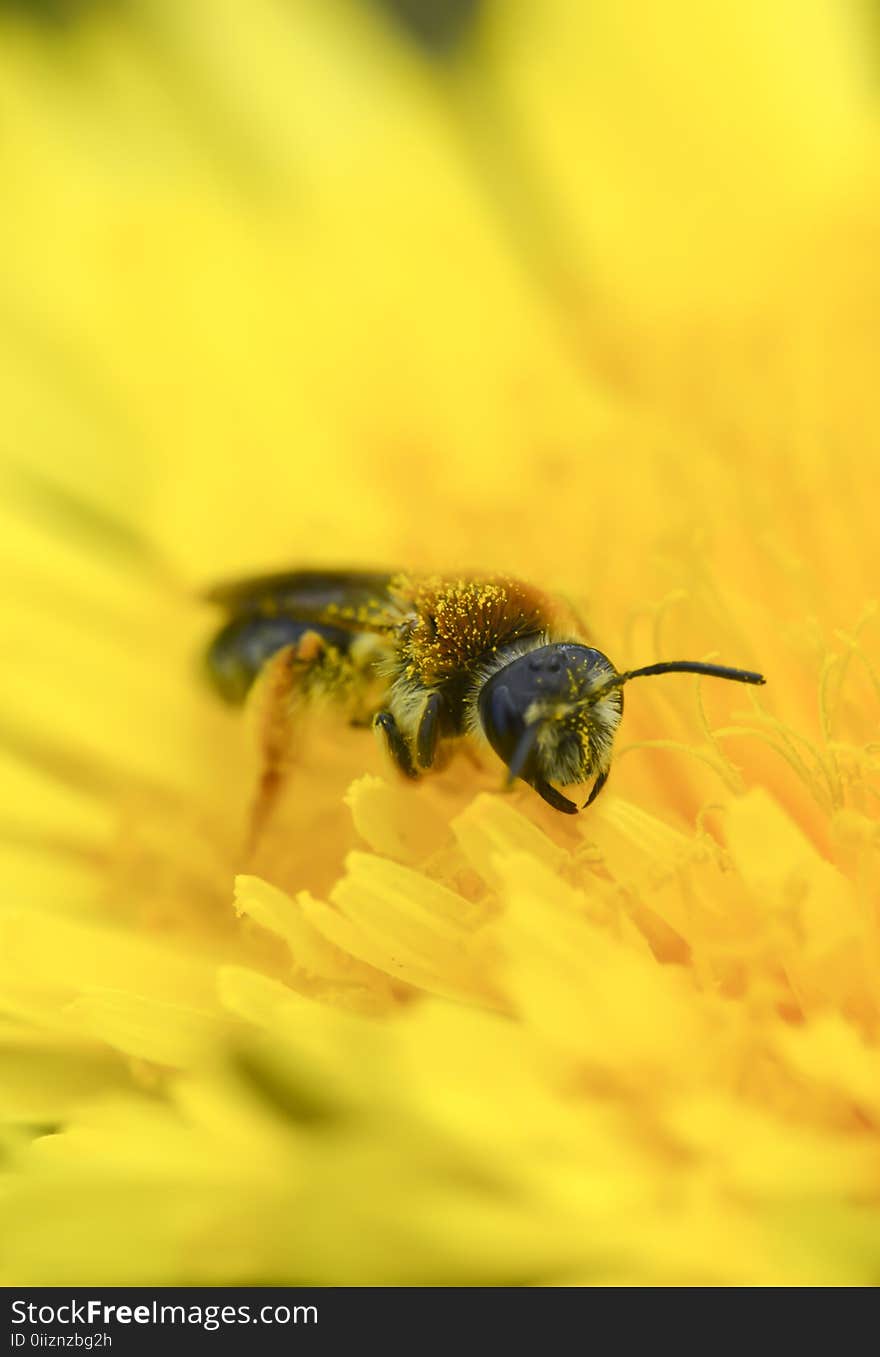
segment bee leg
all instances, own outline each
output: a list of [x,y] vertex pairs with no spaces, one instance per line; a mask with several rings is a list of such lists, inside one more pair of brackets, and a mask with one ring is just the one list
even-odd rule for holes
[[443,698],[435,691],[428,699],[422,712],[416,736],[416,754],[419,767],[428,770],[434,763],[440,731],[440,719],[443,709]]
[[248,840],[245,848],[249,856],[253,853],[270,818],[284,785],[291,760],[296,727],[296,707],[303,701],[302,680],[327,650],[323,639],[315,632],[306,632],[296,644],[282,648],[266,662],[253,692],[252,715],[255,720],[260,772],[251,807]]
[[408,745],[391,712],[384,710],[377,713],[373,720],[373,728],[381,734],[385,747],[396,766],[407,778],[414,778],[418,776]]
[[530,783],[534,790],[551,806],[558,811],[568,814],[578,813],[578,806],[567,798],[550,784],[540,777],[535,777]]
[[591,805],[602,790],[606,783],[609,775],[609,769],[605,769],[597,777],[591,790],[588,798],[584,805],[583,809]]

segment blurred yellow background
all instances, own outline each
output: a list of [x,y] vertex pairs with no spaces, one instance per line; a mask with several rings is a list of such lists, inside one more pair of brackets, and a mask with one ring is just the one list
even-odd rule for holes
[[[874,1132],[880,1082],[858,1062],[878,1038],[878,704],[877,365],[880,306],[880,18],[869,0],[590,0],[132,0],[29,4],[0,5],[0,458],[5,661],[0,679],[6,895],[12,930],[0,971],[8,1068],[29,1073],[6,1109],[11,1132],[64,1125],[108,1087],[135,1101],[176,1067],[214,1070],[246,1005],[209,975],[153,998],[214,1016],[177,1061],[173,1036],[131,1036],[144,1014],[80,1008],[84,986],[144,997],[173,955],[253,969],[309,994],[231,911],[239,827],[254,775],[245,723],[214,705],[196,671],[213,619],[198,597],[211,582],[249,572],[309,564],[512,571],[576,602],[596,643],[621,667],[687,655],[763,670],[769,680],[760,698],[671,678],[630,697],[606,809],[564,829],[523,791],[514,795],[518,829],[488,820],[516,895],[515,853],[532,852],[586,898],[590,924],[647,949],[655,975],[682,970],[713,1013],[719,995],[742,1010],[736,1060],[705,1034],[689,1097],[706,1090],[771,1119],[753,1132],[755,1163],[789,1162],[789,1126],[809,1129],[791,1199],[816,1221],[814,1190],[856,1125]],[[818,1226],[805,1263],[762,1173],[719,1186],[701,1158],[724,1140],[728,1114],[712,1106],[692,1122],[677,1244],[667,1257],[639,1210],[614,1266],[589,1259],[592,1187],[573,1206],[572,1249],[501,1251],[497,1268],[457,1256],[434,1205],[415,1219],[417,1278],[863,1282],[873,1276],[838,1214]],[[368,847],[476,900],[504,898],[490,854],[462,830],[453,852],[443,834],[498,777],[462,764],[405,800],[370,783],[341,801],[353,778],[386,774],[367,736],[316,744],[258,873],[293,898],[302,887],[329,893],[350,849]],[[110,1197],[76,1275],[51,1235],[66,1189],[50,1187],[24,1157],[17,1206],[40,1200],[46,1212],[0,1264],[25,1280],[245,1280],[304,1274],[259,1251],[200,1267],[185,1226],[164,1272],[148,1239],[130,1248]],[[778,1048],[750,1062],[764,1025],[813,1021],[839,1023],[777,1087]],[[415,968],[404,985],[530,1014],[497,977],[484,983]],[[650,1027],[652,981],[621,960],[619,1003]],[[759,1201],[726,1265],[713,1242],[731,1229],[727,1192]],[[875,1142],[830,1202],[875,1199]],[[47,1097],[60,1048],[103,1072]],[[645,1077],[662,1102],[679,1083],[677,1036]],[[117,936],[168,948],[114,981]],[[351,1240],[316,1267],[322,1282],[361,1278]],[[559,1241],[553,1211],[570,1169],[521,1230]],[[624,1021],[591,1009],[591,982],[577,978],[574,1026]],[[858,1072],[842,1090],[815,1086],[846,1050]],[[428,1006],[426,1043],[471,1040]],[[390,1249],[368,1281],[400,1280],[406,1248]],[[604,1205],[621,1203],[643,1171],[626,1161]],[[377,973],[391,963],[346,937],[335,942]],[[607,915],[590,911],[597,878],[614,883]],[[245,914],[270,932],[261,885]],[[486,1224],[485,1258],[510,1225]],[[534,899],[559,901],[523,866]],[[402,849],[401,826],[412,813],[417,846]],[[489,1119],[497,1135],[507,1107],[502,1091]],[[389,1183],[407,1158],[406,1145],[388,1158]],[[355,1229],[339,1197],[339,1239]],[[532,1166],[539,1132],[516,1150]],[[666,900],[655,867],[679,883]],[[576,1084],[597,1054],[578,1052]],[[683,878],[706,867],[693,898]],[[379,1194],[365,1218],[387,1221]]]

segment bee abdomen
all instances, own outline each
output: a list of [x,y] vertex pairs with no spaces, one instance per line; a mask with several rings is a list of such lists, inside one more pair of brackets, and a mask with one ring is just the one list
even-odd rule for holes
[[280,616],[251,615],[232,619],[216,635],[206,654],[206,667],[210,680],[220,695],[230,703],[242,703],[265,662],[284,647],[298,644],[307,633],[314,633],[338,654],[347,654],[356,634],[336,627]]

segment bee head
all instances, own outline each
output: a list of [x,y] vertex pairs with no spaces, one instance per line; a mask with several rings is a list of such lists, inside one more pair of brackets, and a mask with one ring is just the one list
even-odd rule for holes
[[558,791],[554,783],[569,785],[595,779],[586,805],[590,804],[606,783],[615,733],[623,713],[623,685],[635,677],[687,672],[752,684],[764,684],[765,678],[758,673],[695,661],[667,661],[620,673],[601,651],[575,643],[556,643],[539,647],[504,666],[485,683],[479,698],[479,715],[483,730],[491,746],[507,766],[509,784],[519,777],[533,787],[553,808],[569,814],[578,812],[578,806]]
[[506,665],[488,680],[479,697],[479,714],[484,732],[493,749],[507,766],[509,783],[520,776],[557,809],[572,814],[579,808],[550,784],[579,784],[596,776],[595,794],[607,773],[614,736],[623,711],[623,693],[613,684],[618,671],[601,651],[575,643],[556,643],[537,648]]

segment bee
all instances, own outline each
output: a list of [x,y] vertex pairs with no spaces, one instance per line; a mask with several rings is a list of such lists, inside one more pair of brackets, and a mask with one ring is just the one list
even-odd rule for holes
[[[764,684],[760,673],[694,661],[671,660],[621,672],[603,652],[586,643],[581,627],[561,603],[528,584],[499,574],[473,577],[307,570],[266,576],[214,588],[207,598],[225,610],[226,620],[207,651],[207,672],[220,695],[230,702],[243,702],[257,677],[273,670],[275,705],[326,698],[340,708],[352,724],[372,724],[398,771],[411,780],[441,765],[453,742],[472,735],[489,746],[505,766],[507,786],[521,778],[555,810],[571,815],[593,803],[607,782],[614,739],[623,714],[623,687],[637,677],[691,672],[747,684]],[[592,783],[581,808],[559,789]],[[263,782],[277,782],[279,770],[268,769]]]

